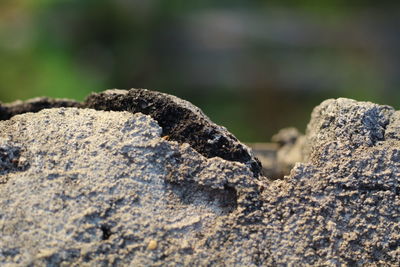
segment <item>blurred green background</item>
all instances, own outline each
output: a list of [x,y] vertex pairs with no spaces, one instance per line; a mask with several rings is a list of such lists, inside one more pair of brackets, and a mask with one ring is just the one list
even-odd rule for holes
[[101,91],[108,88],[146,88],[174,94],[195,103],[214,121],[225,126],[244,142],[266,141],[282,127],[295,126],[304,131],[313,107],[325,99],[333,97],[347,97],[387,104],[399,108],[400,86],[400,9],[396,1],[335,1],[331,0],[265,1],[232,0],[228,1],[126,0],[0,0],[0,101],[5,102],[39,96],[63,97],[81,100],[92,91]]

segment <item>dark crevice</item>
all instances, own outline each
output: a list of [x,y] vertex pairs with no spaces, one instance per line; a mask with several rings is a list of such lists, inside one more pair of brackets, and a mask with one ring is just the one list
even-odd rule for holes
[[340,185],[340,188],[347,191],[361,191],[365,192],[382,191],[394,191],[396,195],[399,195],[400,191],[400,188],[396,187],[395,188],[391,187],[387,187],[383,185],[373,184],[361,184],[363,185],[353,186]]
[[105,225],[101,225],[100,230],[101,228],[102,234],[102,240],[108,240],[111,235],[112,235],[111,228],[109,226]]

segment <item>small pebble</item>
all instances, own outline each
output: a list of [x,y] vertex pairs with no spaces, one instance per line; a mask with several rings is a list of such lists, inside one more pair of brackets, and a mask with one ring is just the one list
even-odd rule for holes
[[151,240],[148,244],[147,249],[149,250],[153,250],[157,249],[158,244],[156,240]]

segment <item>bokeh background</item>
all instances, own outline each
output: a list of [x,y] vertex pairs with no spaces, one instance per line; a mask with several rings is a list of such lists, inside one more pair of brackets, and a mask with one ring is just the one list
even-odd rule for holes
[[90,92],[113,88],[146,88],[174,94],[198,105],[214,121],[225,126],[241,140],[251,142],[266,141],[282,127],[294,126],[304,131],[313,107],[326,98],[346,97],[388,104],[400,109],[400,11],[398,1],[340,1],[326,0],[322,1],[300,0],[287,1],[209,0],[44,0],[0,0],[0,101],[5,102],[39,96],[64,97],[82,100]]

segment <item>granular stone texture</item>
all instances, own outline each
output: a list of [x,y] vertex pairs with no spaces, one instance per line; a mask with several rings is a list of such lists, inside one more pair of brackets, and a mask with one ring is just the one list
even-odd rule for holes
[[[218,232],[232,212],[246,209],[246,196],[255,190],[253,174],[243,163],[226,161],[220,158],[207,159],[186,144],[168,141],[161,137],[162,128],[150,117],[139,113],[133,115],[127,112],[110,112],[71,108],[57,108],[16,116],[0,123],[2,145],[0,149],[6,155],[1,163],[2,170],[8,178],[0,186],[0,265],[13,264],[24,266],[32,264],[37,265],[81,264],[98,265],[121,265],[182,264],[211,262],[222,255],[209,256],[210,251],[204,243]],[[23,172],[14,172],[15,166],[11,162],[14,157],[26,157],[30,167]],[[233,254],[230,261],[251,262],[251,256],[242,251],[237,255]]]
[[[288,176],[273,181],[261,175],[252,163],[257,162],[250,152],[239,158],[226,157],[226,153],[235,147],[247,151],[246,147],[209,121],[197,108],[173,97],[145,90],[112,91],[92,96],[77,108],[55,108],[15,116],[0,123],[0,266],[85,266],[305,266],[309,265],[324,266],[358,265],[362,266],[397,266],[400,258],[400,114],[391,107],[345,99],[327,100],[314,109],[305,137],[293,130],[286,130],[276,137],[281,147],[279,156],[286,166],[295,165]],[[213,147],[197,141],[190,133],[202,134],[204,129],[213,129],[225,135],[227,142]],[[175,110],[186,113],[178,120],[169,117]],[[285,152],[291,155],[284,161]],[[162,102],[169,107],[162,110]],[[207,152],[211,148],[222,151]],[[82,108],[90,106],[98,110]]]
[[385,141],[385,131],[389,124],[390,119],[395,111],[392,107],[379,105],[366,102],[357,102],[353,100],[342,98],[335,100],[327,100],[324,102],[313,111],[310,122],[307,128],[307,134],[306,143],[304,147],[304,160],[310,159],[321,160],[322,153],[335,155],[339,156],[340,154],[326,151],[325,149],[335,144],[342,146],[347,151],[352,151],[360,146],[367,147],[372,147],[381,141]]
[[307,129],[306,140],[303,150],[305,156],[304,163],[298,163],[287,177],[280,181],[275,181],[263,192],[265,236],[269,241],[268,249],[273,256],[267,262],[272,263],[301,265],[302,264],[337,266],[341,264],[354,265],[397,265],[400,261],[400,143],[398,132],[399,126],[398,113],[389,107],[346,99],[326,100],[315,109]]
[[132,113],[138,112],[152,116],[162,128],[162,134],[169,139],[182,143],[187,143],[202,155],[209,158],[217,156],[230,161],[235,161],[244,163],[250,167],[256,179],[260,174],[262,168],[259,161],[248,147],[240,142],[229,132],[224,127],[217,125],[210,120],[200,109],[189,102],[170,95],[154,91],[143,89],[138,89],[122,90],[115,89],[105,91],[101,93],[94,93],[88,96],[85,102],[81,103],[67,99],[35,98],[24,102],[18,101],[8,104],[0,104],[0,120],[6,120],[15,115],[30,112],[36,112],[47,108],[68,107],[89,108],[98,110],[117,111],[128,111]]
[[168,136],[169,139],[177,141],[181,143],[187,143],[198,152],[208,158],[217,156],[230,161],[236,161],[244,163],[249,166],[256,177],[261,173],[261,165],[259,161],[248,147],[239,142],[234,136],[223,127],[215,124],[197,107],[186,101],[173,96],[154,91],[142,89],[120,90],[113,89],[97,94],[90,95],[83,104],[84,107],[100,110],[129,111],[133,113],[140,112],[149,115],[156,120],[163,130],[163,135]]

